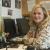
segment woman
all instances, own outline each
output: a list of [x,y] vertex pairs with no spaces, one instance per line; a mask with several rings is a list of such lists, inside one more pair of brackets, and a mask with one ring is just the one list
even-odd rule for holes
[[[34,6],[34,7],[31,14],[31,20],[30,20],[31,22],[30,22],[30,30],[29,31],[28,34],[26,34],[26,36],[23,38],[25,43],[25,44],[32,45],[34,47],[40,50],[40,49],[47,49],[50,48],[50,21],[49,21],[49,16],[48,16],[47,10],[42,5],[36,5],[36,6]],[[39,49],[39,48],[41,48]]]

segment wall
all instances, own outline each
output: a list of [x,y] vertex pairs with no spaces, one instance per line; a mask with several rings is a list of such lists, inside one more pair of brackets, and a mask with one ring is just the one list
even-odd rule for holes
[[[0,16],[5,17],[10,17],[14,19],[15,18],[22,18],[21,7],[20,9],[16,8],[15,7],[15,0],[11,0],[11,7],[4,7],[2,4],[2,0],[0,0]],[[9,11],[13,14],[9,15],[8,15],[8,11]]]

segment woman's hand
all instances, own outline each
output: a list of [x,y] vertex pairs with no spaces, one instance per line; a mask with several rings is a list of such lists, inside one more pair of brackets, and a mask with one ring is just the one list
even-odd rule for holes
[[28,38],[33,38],[33,32],[28,32],[27,34]]
[[5,36],[7,37],[11,34],[8,32],[4,34],[6,35]]

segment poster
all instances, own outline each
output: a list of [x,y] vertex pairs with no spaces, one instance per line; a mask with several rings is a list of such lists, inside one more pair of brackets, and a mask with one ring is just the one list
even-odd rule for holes
[[19,0],[15,0],[15,8],[16,8],[20,9],[21,7],[21,1]]
[[7,7],[11,7],[11,0],[2,0],[2,6]]

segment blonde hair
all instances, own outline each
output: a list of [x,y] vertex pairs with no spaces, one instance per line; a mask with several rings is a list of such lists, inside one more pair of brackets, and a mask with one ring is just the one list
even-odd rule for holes
[[40,4],[36,5],[35,5],[32,10],[30,14],[30,21],[31,19],[30,23],[32,20],[32,14],[36,9],[37,8],[41,8],[43,12],[44,16],[44,20],[49,16],[48,13],[48,12],[45,7]]

